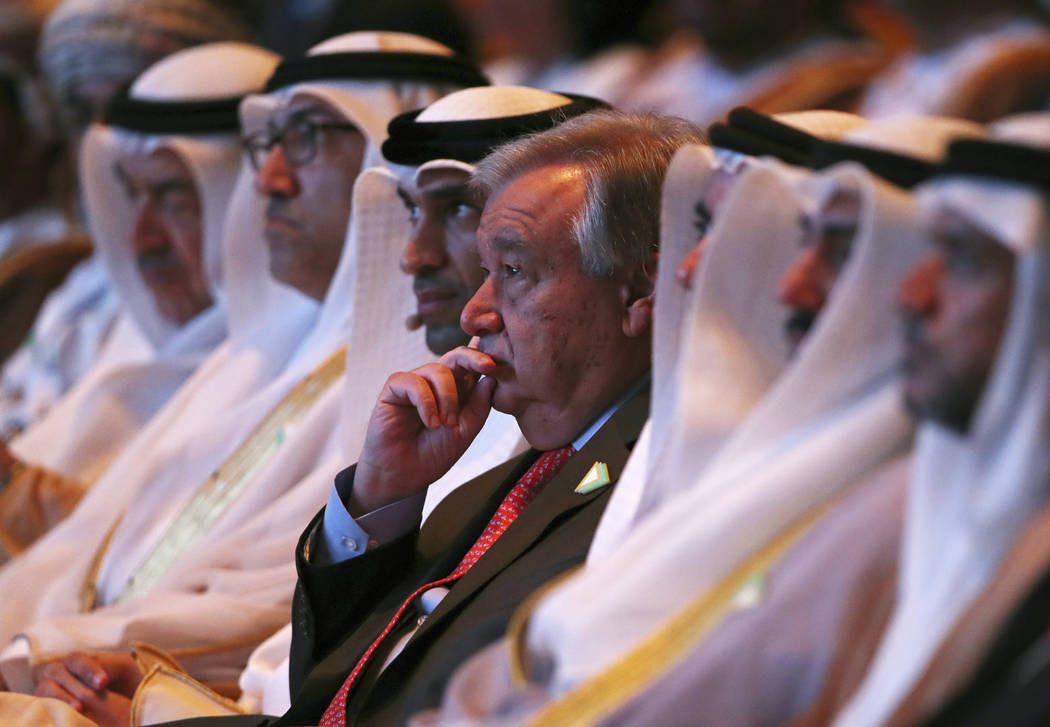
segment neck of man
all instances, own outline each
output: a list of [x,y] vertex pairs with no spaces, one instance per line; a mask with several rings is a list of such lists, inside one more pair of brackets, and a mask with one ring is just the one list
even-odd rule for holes
[[535,422],[530,420],[528,413],[518,418],[518,424],[532,447],[544,451],[572,445],[598,420],[617,408],[648,384],[650,375],[650,366],[648,362],[645,366],[635,367],[615,379],[615,383],[604,389],[601,395],[592,398],[590,402],[572,402],[561,415],[546,421]]

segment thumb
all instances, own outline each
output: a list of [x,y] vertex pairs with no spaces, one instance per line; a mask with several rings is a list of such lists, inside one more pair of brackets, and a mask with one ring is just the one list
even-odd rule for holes
[[480,379],[472,390],[469,398],[460,413],[460,418],[464,425],[464,433],[470,435],[472,439],[482,428],[492,408],[492,398],[496,383],[492,377],[487,376]]

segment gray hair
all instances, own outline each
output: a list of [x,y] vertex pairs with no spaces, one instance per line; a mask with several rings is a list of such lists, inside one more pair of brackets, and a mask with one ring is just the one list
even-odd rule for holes
[[681,119],[653,114],[634,114],[604,110],[589,113],[567,121],[554,128],[502,145],[479,163],[471,182],[482,196],[487,196],[523,174],[546,165],[568,164],[581,167],[586,185],[585,201],[572,222],[571,229],[580,248],[585,272],[594,277],[605,277],[620,269],[642,267],[658,248],[662,182],[673,155],[682,145],[705,142],[700,128]]

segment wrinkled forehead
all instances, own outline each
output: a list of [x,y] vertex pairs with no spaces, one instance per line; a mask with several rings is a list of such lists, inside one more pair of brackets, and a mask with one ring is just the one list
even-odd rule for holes
[[484,208],[478,230],[479,251],[501,251],[527,249],[535,253],[540,252],[560,256],[571,246],[579,254],[573,231],[585,200],[586,182],[584,171],[576,165],[542,166],[520,174],[493,191]]
[[551,164],[527,169],[504,181],[491,191],[485,206],[482,224],[487,220],[492,226],[515,220],[534,226],[568,224],[580,210],[583,204],[587,187],[586,173],[581,166],[573,164]]

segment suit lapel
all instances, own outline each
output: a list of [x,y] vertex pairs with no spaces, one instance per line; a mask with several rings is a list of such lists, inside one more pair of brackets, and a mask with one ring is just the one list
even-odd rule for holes
[[[482,513],[489,513],[488,503],[495,498],[499,502],[536,457],[536,450],[527,451],[461,485],[448,494],[435,508],[421,528],[416,548],[419,557],[426,562],[440,561],[443,555],[451,549],[458,552],[461,548],[456,548],[457,541],[474,528],[465,527],[464,517]],[[486,514],[477,533],[481,532],[487,522]]]

